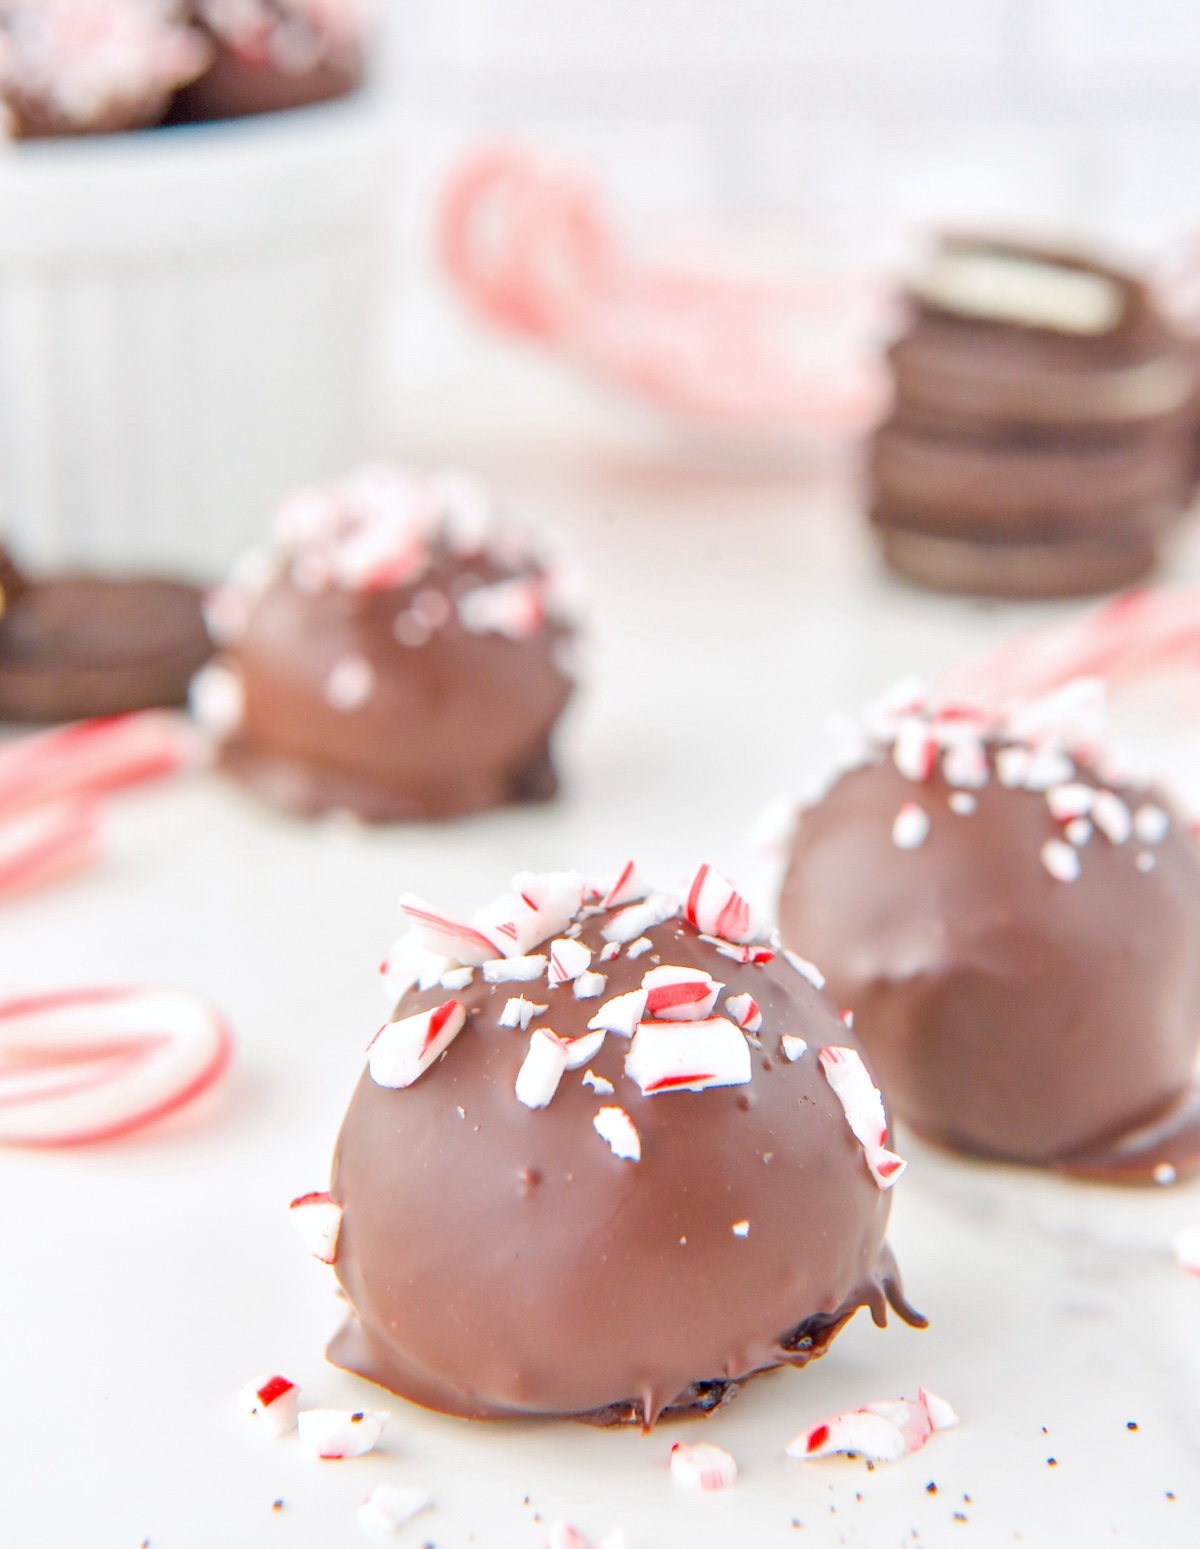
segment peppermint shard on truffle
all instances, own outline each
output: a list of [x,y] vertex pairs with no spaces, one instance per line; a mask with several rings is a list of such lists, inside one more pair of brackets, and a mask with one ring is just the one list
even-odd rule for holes
[[[779,953],[745,900],[723,876],[702,866],[680,897],[649,890],[629,864],[610,879],[520,873],[509,894],[460,918],[406,894],[411,934],[389,952],[389,979],[401,994],[351,1102],[338,1144],[328,1199],[341,1213],[333,1266],[350,1306],[349,1320],[330,1348],[332,1360],[428,1407],[469,1418],[545,1415],[652,1426],[662,1414],[711,1411],[758,1371],[815,1358],[862,1305],[883,1325],[888,1303],[914,1324],[884,1237],[899,1160],[888,1148],[885,1106],[853,1037],[808,960]],[[708,1453],[686,1450],[675,1469],[709,1479]]]

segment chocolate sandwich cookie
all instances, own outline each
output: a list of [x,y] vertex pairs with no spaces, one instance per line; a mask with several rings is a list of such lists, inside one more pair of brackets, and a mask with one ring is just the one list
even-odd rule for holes
[[1012,595],[1058,595],[1106,589],[1135,580],[1153,566],[1157,542],[1191,498],[1198,378],[1194,355],[1156,307],[1146,287],[1120,271],[1065,255],[1002,244],[948,241],[910,293],[910,328],[890,351],[895,383],[894,412],[874,437],[869,466],[870,515],[892,567],[920,582],[942,588]]
[[148,707],[184,704],[190,680],[213,651],[202,616],[200,591],[182,583],[156,579],[111,579],[79,574],[44,580],[25,580],[9,567],[0,569],[5,607],[0,615],[0,720],[45,723],[116,714]]
[[1026,705],[1017,717],[982,720],[951,706],[941,713],[907,690],[880,702],[865,716],[862,753],[823,798],[800,814],[780,904],[781,937],[818,957],[835,997],[855,1009],[855,1031],[899,1114],[924,1137],[956,1151],[1114,1181],[1169,1181],[1200,1170],[1200,1093],[1193,1072],[1200,1035],[1200,844],[1166,797],[1107,768],[1079,694]]
[[629,866],[615,886],[589,886],[575,874],[519,874],[512,893],[460,924],[410,895],[401,901],[414,926],[385,965],[405,992],[376,1039],[340,1132],[329,1195],[316,1198],[337,1224],[327,1258],[345,1290],[352,1316],[330,1348],[330,1359],[424,1406],[475,1420],[547,1416],[650,1427],[664,1414],[700,1414],[722,1405],[756,1372],[815,1359],[860,1307],[883,1326],[889,1304],[911,1324],[925,1321],[907,1305],[885,1237],[892,1186],[905,1165],[886,1145],[887,1116],[852,1034],[820,990],[813,965],[774,949],[732,887],[703,866],[684,900],[646,892]]

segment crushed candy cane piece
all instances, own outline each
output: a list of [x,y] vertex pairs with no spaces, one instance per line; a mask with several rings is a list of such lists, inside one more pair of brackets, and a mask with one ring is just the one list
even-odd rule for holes
[[757,1033],[762,1027],[762,1013],[757,1003],[751,995],[746,993],[726,998],[725,1008],[743,1030],[750,1033]]
[[988,782],[990,772],[986,750],[982,742],[975,736],[954,740],[943,755],[942,766],[943,775],[948,784],[957,788],[982,789]]
[[440,913],[434,906],[412,893],[405,893],[400,900],[401,910],[412,923],[419,943],[431,952],[444,954],[464,965],[479,966],[496,957],[500,949],[495,941],[473,926]]
[[603,1002],[587,1025],[590,1031],[602,1030],[631,1038],[645,1013],[648,993],[643,989],[637,989]]
[[380,965],[379,971],[383,981],[383,988],[392,1007],[414,984],[425,990],[440,982],[442,974],[452,969],[452,960],[440,954],[431,952],[422,945],[415,934],[411,932],[393,942]]
[[783,1053],[789,1062],[795,1062],[806,1052],[808,1045],[804,1039],[795,1035],[783,1034],[781,1040]]
[[583,880],[576,872],[520,873],[512,878],[512,892],[497,899],[472,916],[475,926],[494,940],[503,954],[509,957],[521,956],[566,930],[583,904],[586,888]]
[[616,880],[603,896],[601,906],[606,909],[620,908],[646,898],[649,891],[638,874],[634,862],[630,861],[624,867]]
[[395,1533],[422,1512],[432,1507],[433,1499],[429,1492],[421,1487],[377,1486],[365,1499],[358,1509],[358,1523],[365,1531]]
[[324,1460],[338,1460],[365,1455],[374,1449],[381,1436],[388,1417],[387,1411],[373,1410],[346,1411],[323,1409],[300,1411],[298,1418],[298,1427],[302,1446],[314,1457]]
[[1190,1225],[1178,1230],[1172,1239],[1175,1258],[1180,1267],[1192,1274],[1200,1276],[1200,1225]]
[[832,1416],[795,1437],[785,1449],[788,1456],[801,1459],[816,1459],[840,1453],[863,1457],[872,1462],[893,1462],[906,1455],[908,1451],[903,1433],[892,1420],[866,1407]]
[[[673,896],[659,893],[650,895],[645,899],[626,908],[612,918],[603,928],[601,934],[606,941],[637,945],[635,938],[641,938],[646,931],[676,916],[679,912],[679,900]],[[631,945],[629,955],[638,956]],[[650,945],[649,940],[642,950],[648,950]]]
[[597,1133],[609,1146],[614,1155],[624,1160],[641,1161],[640,1137],[634,1124],[625,1110],[617,1106],[608,1106],[600,1109],[594,1117],[593,1126]]
[[585,971],[575,979],[573,992],[576,999],[593,999],[602,994],[606,986],[607,981],[605,976],[597,972]]
[[471,966],[446,970],[440,975],[438,982],[440,987],[449,991],[460,991],[468,987],[473,982],[474,970]]
[[948,803],[951,810],[957,815],[972,815],[977,809],[977,799],[965,791],[956,790],[950,795]]
[[514,1089],[517,1099],[529,1109],[538,1109],[547,1106],[556,1092],[563,1073],[567,1068],[569,1056],[568,1044],[549,1028],[538,1028],[531,1034],[529,1050],[518,1073]]
[[183,991],[133,987],[100,987],[25,996],[0,1002],[0,1144],[43,1146],[82,1145],[129,1133],[185,1105],[212,1084],[228,1066],[232,1051],[232,1035],[224,1019],[206,1003]]
[[735,943],[749,943],[761,933],[749,905],[728,880],[709,865],[704,864],[699,869],[688,890],[685,911],[686,917],[698,930]]
[[598,956],[598,961],[604,963],[612,961],[620,954],[621,944],[617,942],[607,942],[601,950]]
[[1147,851],[1142,851],[1137,856],[1135,860],[1135,865],[1137,870],[1142,873],[1147,873],[1155,869],[1155,858],[1153,854]]
[[947,1400],[923,1387],[918,1387],[918,1400],[928,1415],[932,1429],[937,1432],[955,1428],[959,1423],[959,1417]]
[[924,713],[928,703],[928,688],[923,680],[911,675],[899,679],[867,706],[864,715],[871,735],[886,741],[893,735],[901,718]]
[[591,950],[576,939],[560,938],[551,942],[549,950],[548,980],[552,988],[573,981],[589,968],[592,956]]
[[642,987],[646,992],[645,1012],[649,1017],[662,1020],[699,1021],[709,1016],[723,985],[713,980],[704,970],[668,965],[662,965],[649,970],[643,976]]
[[1037,792],[1048,791],[1051,787],[1071,781],[1076,771],[1073,760],[1061,749],[1050,743],[1034,748],[1023,782],[1026,789]]
[[873,1402],[859,1409],[831,1416],[793,1438],[784,1450],[792,1458],[813,1459],[843,1453],[860,1456],[872,1462],[890,1462],[920,1450],[934,1432],[952,1428],[958,1424],[958,1417],[947,1401],[921,1387],[916,1400],[890,1400]]
[[531,982],[541,977],[547,971],[548,961],[546,955],[533,954],[516,957],[493,959],[483,963],[482,970],[485,981],[491,984],[518,982]]
[[239,1408],[272,1438],[279,1438],[296,1428],[300,1388],[288,1379],[278,1375],[264,1374],[242,1388],[238,1398]]
[[604,1030],[595,1030],[575,1038],[563,1040],[567,1051],[566,1069],[571,1070],[577,1069],[586,1064],[603,1046],[605,1035]]
[[197,725],[217,741],[222,742],[231,737],[241,726],[245,711],[245,688],[240,672],[229,664],[210,662],[194,675],[188,688],[188,709]]
[[333,709],[347,713],[361,708],[371,697],[375,684],[375,672],[370,662],[359,653],[347,653],[338,659],[329,674],[324,687],[324,698]]
[[1093,832],[1093,826],[1090,820],[1086,818],[1076,818],[1067,823],[1064,830],[1064,835],[1068,842],[1077,848],[1082,848],[1089,840]]
[[1168,832],[1170,820],[1165,810],[1154,804],[1143,804],[1133,815],[1133,828],[1139,840],[1144,844],[1153,846],[1162,842]]
[[1129,839],[1133,830],[1133,819],[1128,805],[1112,791],[1100,790],[1094,796],[1090,813],[1091,821],[1113,844],[1120,845]]
[[741,964],[753,964],[764,965],[772,961],[776,955],[775,947],[765,943],[734,943],[703,933],[700,939],[715,948],[721,955]]
[[1058,822],[1067,823],[1075,819],[1088,817],[1097,793],[1092,788],[1080,782],[1069,782],[1061,785],[1052,786],[1046,793],[1046,801],[1052,816]]
[[0,899],[19,897],[58,882],[89,867],[99,858],[101,811],[99,804],[90,798],[72,797],[21,810],[0,817]]
[[[651,950],[653,944],[650,938],[643,935],[628,945],[627,956],[634,960]],[[611,944],[619,946],[619,942]]]
[[384,1025],[369,1045],[368,1064],[371,1076],[377,1085],[393,1089],[403,1089],[413,1084],[449,1046],[466,1023],[466,1010],[458,999],[451,999],[437,1007]]
[[915,717],[904,717],[896,729],[893,750],[893,762],[903,777],[915,783],[921,783],[929,779],[936,765],[938,746],[925,721]]
[[337,1247],[343,1213],[342,1206],[333,1200],[327,1191],[306,1193],[292,1200],[289,1205],[290,1217],[310,1253],[322,1262],[332,1265],[336,1261]]
[[783,955],[790,965],[818,991],[824,990],[826,982],[825,977],[816,966],[791,950],[784,948]]
[[546,1549],[591,1549],[586,1537],[571,1525],[561,1519],[551,1523],[546,1540]]
[[464,628],[477,634],[496,633],[518,641],[529,639],[539,632],[546,616],[542,582],[536,578],[516,577],[484,586],[475,587],[458,599],[458,613]]
[[725,1018],[717,1017],[686,1023],[642,1022],[638,1025],[625,1061],[626,1074],[638,1084],[644,1096],[677,1091],[701,1091],[712,1087],[747,1084],[752,1076],[749,1044],[739,1029]]
[[841,1103],[850,1128],[863,1147],[869,1168],[880,1189],[891,1188],[907,1165],[899,1156],[886,1148],[887,1122],[881,1094],[874,1084],[857,1050],[836,1046],[826,1046],[819,1051],[820,1062],[831,1087]]
[[605,1078],[597,1075],[590,1068],[582,1079],[582,1084],[588,1086],[599,1095],[608,1095],[613,1093],[615,1089],[612,1083]]
[[690,1444],[674,1443],[671,1450],[670,1465],[672,1476],[677,1483],[685,1488],[715,1491],[727,1489],[735,1482],[738,1470],[735,1460],[727,1451],[709,1443]]
[[899,848],[906,850],[916,849],[922,845],[929,833],[930,821],[927,813],[916,803],[904,803],[897,814],[892,827],[892,842]]
[[1000,747],[995,758],[997,775],[1002,785],[1014,789],[1024,786],[1032,763],[1033,755],[1031,749],[1018,745]]
[[548,1005],[535,1003],[522,996],[508,998],[498,1021],[500,1026],[508,1028],[519,1028],[524,1031],[528,1030],[529,1024],[534,1017],[542,1014],[548,1010]]
[[748,1237],[750,1229],[750,1224],[748,1220],[744,1219],[733,1224],[731,1229],[734,1236],[743,1239]]
[[1052,839],[1045,842],[1041,848],[1040,855],[1043,866],[1052,877],[1061,882],[1068,883],[1077,880],[1081,873],[1081,869],[1079,857],[1074,847],[1060,839]]

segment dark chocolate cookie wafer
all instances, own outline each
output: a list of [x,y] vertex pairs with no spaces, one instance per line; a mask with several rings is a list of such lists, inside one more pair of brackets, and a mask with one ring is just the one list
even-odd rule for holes
[[52,722],[115,714],[152,706],[183,704],[190,679],[213,651],[202,618],[200,592],[189,585],[160,579],[111,579],[80,575],[22,584],[11,597],[5,585],[6,606],[0,620],[0,719],[24,722]]
[[1126,585],[1153,567],[1157,541],[1189,502],[1198,377],[1194,354],[1162,314],[1145,286],[1119,271],[1086,259],[998,242],[948,240],[912,290],[910,327],[889,353],[895,376],[895,410],[874,438],[869,469],[870,514],[889,564],[909,578],[937,588],[1005,595],[1070,595]]

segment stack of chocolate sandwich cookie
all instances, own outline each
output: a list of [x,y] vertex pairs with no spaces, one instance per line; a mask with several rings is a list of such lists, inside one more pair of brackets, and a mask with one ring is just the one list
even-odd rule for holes
[[910,579],[935,588],[1008,596],[1074,595],[1112,589],[1136,580],[1153,567],[1158,540],[1190,501],[1198,376],[1194,355],[1140,282],[1117,270],[1085,259],[999,241],[947,239],[910,291],[910,326],[889,352],[895,380],[894,410],[873,438],[869,474],[870,514],[890,566]]

